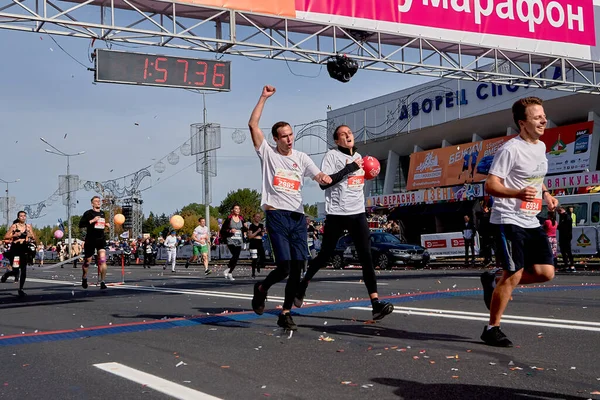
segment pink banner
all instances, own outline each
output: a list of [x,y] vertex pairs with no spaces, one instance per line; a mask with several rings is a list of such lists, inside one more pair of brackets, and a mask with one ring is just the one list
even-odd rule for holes
[[373,0],[369,1],[351,0],[295,0],[296,10],[300,11],[406,24],[480,33],[594,46],[596,42],[593,0]]

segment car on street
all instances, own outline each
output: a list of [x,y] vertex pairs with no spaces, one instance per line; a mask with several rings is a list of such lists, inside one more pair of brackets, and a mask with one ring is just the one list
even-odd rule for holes
[[[411,266],[415,268],[424,268],[429,264],[430,258],[429,252],[423,247],[419,245],[403,243],[395,236],[389,233],[381,232],[370,232],[371,254],[374,266],[383,269],[392,269],[393,266],[402,265]],[[335,269],[343,269],[345,266],[353,264],[360,264],[356,250],[350,235],[346,235],[339,239],[332,257],[331,262]]]

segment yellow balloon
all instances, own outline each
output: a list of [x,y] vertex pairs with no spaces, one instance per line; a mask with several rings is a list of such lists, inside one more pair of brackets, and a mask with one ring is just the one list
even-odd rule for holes
[[184,219],[179,215],[174,215],[170,218],[170,222],[173,228],[176,229],[181,229],[184,225]]
[[122,214],[116,214],[114,217],[114,223],[117,225],[122,225],[125,221],[125,216]]

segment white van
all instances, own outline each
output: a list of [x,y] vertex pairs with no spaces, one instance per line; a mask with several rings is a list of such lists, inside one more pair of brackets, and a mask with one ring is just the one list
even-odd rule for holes
[[[600,226],[600,193],[588,193],[590,194],[567,195],[557,196],[560,206],[564,207],[568,212],[568,207],[573,207],[576,218],[576,222],[577,226]],[[537,216],[545,219],[548,217],[547,206],[544,205],[542,212]]]

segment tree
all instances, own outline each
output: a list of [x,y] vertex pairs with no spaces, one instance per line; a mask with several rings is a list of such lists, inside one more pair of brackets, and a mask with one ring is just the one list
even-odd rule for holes
[[310,205],[308,203],[303,205],[305,214],[308,216],[315,218],[319,217],[318,216],[318,210],[317,203]]
[[153,212],[150,212],[150,213],[143,223],[143,227],[142,229],[144,233],[148,233],[153,232],[156,227],[157,229],[157,219]]
[[226,216],[230,214],[234,204],[238,204],[241,209],[241,214],[245,219],[250,219],[254,213],[260,211],[261,194],[255,190],[244,188],[229,192],[219,207],[220,215]]
[[[182,208],[180,212],[179,212],[181,216],[185,218],[188,215],[192,215],[192,214],[200,216],[205,216],[205,205],[197,203],[190,203]],[[214,216],[216,218],[222,218],[222,215],[217,207],[209,206],[210,217]]]
[[0,226],[0,240],[3,239],[6,234],[7,230],[7,227],[5,225],[1,225],[3,226]]

